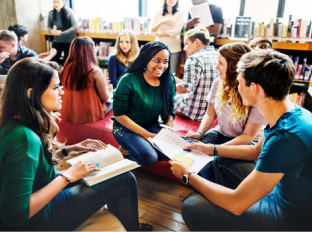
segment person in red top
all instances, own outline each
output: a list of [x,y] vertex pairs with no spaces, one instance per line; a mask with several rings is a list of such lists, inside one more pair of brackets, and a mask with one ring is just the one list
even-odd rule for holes
[[105,118],[106,108],[105,104],[109,97],[109,92],[111,91],[112,87],[107,84],[103,73],[99,67],[97,59],[96,59],[94,43],[90,37],[76,37],[73,41],[70,47],[69,55],[64,65],[64,68],[61,73],[61,81],[64,88],[65,94],[63,97],[63,109],[60,111],[62,119],[68,121],[78,124],[93,122]]

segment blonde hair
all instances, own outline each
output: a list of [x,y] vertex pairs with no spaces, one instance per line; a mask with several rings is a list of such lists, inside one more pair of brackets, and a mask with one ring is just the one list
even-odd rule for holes
[[236,70],[238,61],[239,61],[243,54],[247,53],[251,51],[250,47],[243,43],[240,42],[236,43],[231,43],[223,45],[219,50],[220,55],[221,55],[226,59],[227,65],[226,78],[219,87],[217,91],[216,98],[217,106],[219,111],[222,112],[224,106],[227,102],[231,102],[231,109],[229,118],[232,124],[233,125],[240,121],[245,120],[248,116],[249,107],[244,105],[241,97],[238,91],[238,82],[237,78],[238,74]]
[[[126,66],[129,67],[132,62],[137,58],[139,51],[139,47],[136,35],[135,34],[132,30],[124,30],[120,32],[118,36],[115,44],[116,52],[116,58],[122,63]],[[130,38],[131,46],[128,56],[125,55],[119,45],[121,36],[124,36],[122,35],[126,35]]]
[[189,39],[192,43],[193,42],[197,39],[199,39],[205,46],[209,45],[210,39],[209,31],[205,28],[194,28],[196,29],[192,29],[186,32],[184,37]]

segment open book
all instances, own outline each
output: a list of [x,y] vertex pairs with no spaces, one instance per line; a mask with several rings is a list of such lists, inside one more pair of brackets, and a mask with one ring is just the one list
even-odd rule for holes
[[194,149],[192,150],[183,150],[184,147],[190,144],[179,136],[170,130],[164,128],[153,138],[150,139],[150,141],[154,146],[154,147],[160,151],[168,157],[173,160],[178,160],[188,164],[192,170],[197,173],[209,162],[214,158]]
[[74,165],[77,161],[93,162],[97,167],[101,169],[100,171],[96,171],[87,176],[82,179],[82,182],[90,186],[111,178],[128,171],[136,168],[140,166],[135,162],[124,158],[118,149],[108,144],[107,148],[93,152],[88,152],[72,159],[67,160],[68,165],[70,166]]

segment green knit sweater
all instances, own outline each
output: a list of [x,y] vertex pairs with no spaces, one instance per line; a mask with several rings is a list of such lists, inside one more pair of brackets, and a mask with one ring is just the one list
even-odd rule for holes
[[[113,109],[115,117],[116,116],[126,115],[127,116],[136,123],[141,126],[149,125],[157,123],[160,116],[163,110],[164,106],[164,99],[162,91],[161,86],[155,87],[147,83],[141,72],[135,73],[128,73],[123,76],[119,82],[114,94]],[[116,120],[114,125],[120,125]]]

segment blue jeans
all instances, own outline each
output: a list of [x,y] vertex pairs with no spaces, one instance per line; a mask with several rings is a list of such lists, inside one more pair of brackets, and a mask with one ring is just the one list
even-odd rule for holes
[[257,202],[241,215],[237,216],[214,204],[200,194],[193,194],[184,200],[182,207],[182,216],[190,231],[247,231],[264,231],[271,230],[269,231],[281,230],[286,231],[292,229],[292,226],[288,224],[287,215],[283,214],[282,209],[273,202],[273,195],[268,195],[259,201]]
[[[137,134],[123,126],[117,126],[113,125],[113,133],[114,137],[119,144],[125,149],[126,149],[128,154],[125,158],[132,160],[136,162],[143,167],[148,167],[153,165],[159,160],[169,160],[169,158],[164,155],[160,152],[153,148],[151,144],[141,136]],[[145,127],[146,130],[152,133],[158,133],[162,128],[158,124],[154,124],[149,126]]]
[[252,161],[239,160],[216,156],[213,161],[209,162],[200,172],[199,175],[210,181],[224,186],[230,188],[234,189],[252,172],[255,167],[256,163]]
[[206,132],[206,133],[200,141],[206,144],[210,143],[213,144],[222,144],[231,140],[235,138],[236,137],[227,137],[223,135],[216,129],[212,129]]
[[43,230],[58,231],[56,230],[68,231],[72,231],[80,225],[102,207],[107,204],[108,209],[116,216],[123,225],[127,231],[139,231],[138,208],[138,201],[137,184],[135,176],[130,171],[102,182],[90,187],[82,183],[78,182],[69,185],[54,198],[51,203],[51,210],[47,225]]

